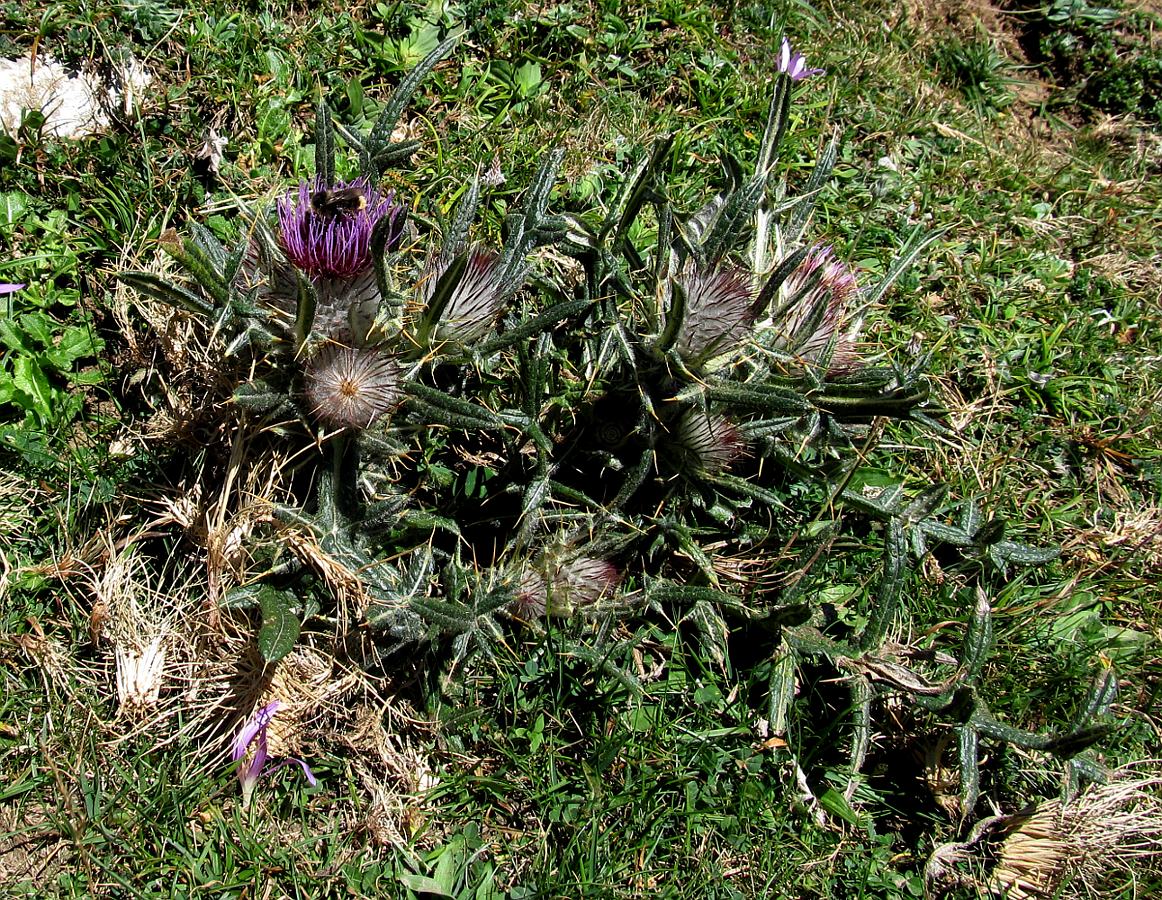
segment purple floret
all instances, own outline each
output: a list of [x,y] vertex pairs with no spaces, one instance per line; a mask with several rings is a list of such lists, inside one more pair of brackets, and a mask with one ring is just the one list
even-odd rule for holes
[[[372,266],[371,249],[372,232],[379,221],[385,217],[394,224],[402,209],[391,191],[385,194],[372,187],[368,179],[361,178],[326,186],[318,181],[302,182],[299,187],[279,200],[277,205],[280,228],[280,243],[288,259],[299,269],[313,279],[326,278],[349,279],[364,273]],[[312,198],[323,191],[337,192],[358,189],[367,201],[360,208],[338,214],[323,214],[313,205]],[[388,238],[389,247],[399,240],[399,233],[398,229]]]

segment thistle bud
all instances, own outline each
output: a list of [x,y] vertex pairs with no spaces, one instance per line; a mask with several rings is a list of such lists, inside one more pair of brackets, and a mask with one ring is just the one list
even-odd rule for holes
[[859,290],[855,276],[842,261],[834,258],[832,249],[828,246],[817,246],[812,249],[787,279],[783,287],[787,300],[783,305],[784,312],[778,321],[771,323],[776,332],[771,344],[794,357],[798,368],[806,366],[825,366],[831,371],[849,368],[855,365],[855,343],[858,333],[858,323],[848,326],[853,305],[858,304]]
[[674,347],[680,356],[688,363],[697,364],[725,353],[741,341],[750,333],[753,320],[751,308],[753,289],[749,276],[740,270],[729,268],[722,268],[703,274],[691,263],[676,280],[685,297],[685,304]]
[[709,474],[715,474],[728,468],[734,461],[746,453],[746,443],[733,423],[724,416],[692,408],[682,416],[675,431],[676,441],[684,456],[694,470]]
[[607,561],[588,557],[579,557],[552,568],[547,575],[528,567],[523,570],[513,601],[508,606],[508,612],[518,619],[529,621],[541,618],[547,614],[566,618],[580,610],[590,607],[613,592],[621,581],[621,574],[617,567]]
[[[504,300],[500,283],[500,257],[494,252],[480,247],[469,251],[465,268],[443,310],[433,335],[436,342],[453,342],[465,345],[482,338],[494,325],[501,312]],[[426,305],[431,302],[437,284],[448,269],[449,264],[433,260],[428,264],[425,276],[420,283],[420,299]]]
[[548,612],[554,615],[569,616],[578,610],[590,607],[614,591],[620,582],[621,574],[616,566],[604,560],[585,557],[578,557],[558,567],[550,585],[551,589],[548,601]]

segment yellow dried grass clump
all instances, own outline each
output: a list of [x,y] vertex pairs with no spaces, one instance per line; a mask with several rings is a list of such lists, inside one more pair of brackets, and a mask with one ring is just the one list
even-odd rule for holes
[[1071,802],[1051,801],[1039,806],[1031,815],[1017,817],[1017,824],[1002,843],[1000,857],[986,885],[993,894],[1015,900],[1038,900],[1042,898],[1071,896],[1100,896],[1100,884],[1107,878],[1123,874],[1132,878],[1136,869],[1162,854],[1162,776],[1138,777],[1118,776],[1108,784],[1088,790]]
[[1016,815],[995,816],[980,823],[966,842],[941,845],[934,853],[925,868],[926,893],[935,898],[955,888],[967,887],[1008,900],[1047,900],[1057,898],[1106,896],[1103,886],[1115,881],[1133,882],[1148,869],[1156,870],[1162,860],[1162,761],[1147,761],[1117,770],[1107,785],[1092,786],[1068,802],[1053,799]]

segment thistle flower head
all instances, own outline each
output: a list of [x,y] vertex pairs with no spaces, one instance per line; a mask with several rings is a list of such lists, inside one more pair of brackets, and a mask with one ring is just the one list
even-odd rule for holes
[[590,607],[615,590],[621,579],[621,573],[613,564],[605,560],[587,557],[579,557],[559,565],[551,581],[548,610],[553,615],[568,616],[580,609]]
[[308,364],[305,380],[305,395],[315,419],[325,427],[364,429],[394,409],[401,399],[398,367],[392,359],[378,348],[353,348],[329,343]]
[[248,807],[257,783],[262,777],[292,763],[299,765],[311,786],[315,786],[317,781],[310,768],[303,760],[288,758],[268,766],[269,748],[267,732],[270,724],[281,705],[276,699],[258,710],[243,727],[233,741],[231,754],[242,789],[243,809]]
[[784,37],[782,42],[776,69],[781,73],[788,75],[792,81],[798,81],[813,75],[824,74],[825,70],[820,68],[807,68],[804,55],[798,52],[792,52],[792,48],[788,39]]
[[[350,279],[372,268],[371,235],[377,224],[386,217],[393,226],[402,209],[391,192],[384,194],[375,189],[365,177],[327,186],[318,180],[304,182],[277,202],[280,244],[288,259],[310,278]],[[397,231],[389,236],[388,247],[398,241],[401,232]]]
[[522,571],[514,599],[509,605],[509,612],[516,617],[528,621],[538,619],[547,614],[564,617],[591,606],[615,590],[621,579],[621,574],[617,567],[605,560],[587,557],[578,557],[558,565],[549,563],[546,573],[528,567]]
[[722,268],[703,274],[694,265],[688,265],[677,281],[685,296],[685,307],[674,348],[685,361],[696,364],[722,354],[749,335],[753,320],[751,308],[753,288],[749,276],[740,270],[729,268]]
[[546,612],[548,596],[548,587],[543,577],[532,569],[526,568],[521,573],[520,578],[513,601],[508,606],[508,612],[518,619],[528,622],[542,618]]
[[682,416],[677,425],[676,440],[684,455],[692,463],[693,469],[709,474],[714,474],[724,470],[746,452],[746,443],[733,423],[724,416],[697,409],[690,409]]
[[[853,306],[858,302],[859,290],[855,276],[845,264],[834,257],[830,246],[815,246],[784,282],[783,289],[787,298],[779,321],[773,323],[776,332],[773,342],[775,347],[794,356],[800,365],[825,365],[831,370],[847,368],[855,362],[854,349],[857,327],[841,334]],[[832,354],[825,359],[829,346]]]
[[[436,342],[450,341],[462,344],[469,344],[486,334],[493,326],[501,311],[504,299],[500,283],[500,256],[494,252],[480,247],[469,251],[464,270],[444,308],[434,332]],[[433,298],[436,286],[451,264],[434,260],[429,262],[425,276],[420,283],[421,300],[427,305]]]

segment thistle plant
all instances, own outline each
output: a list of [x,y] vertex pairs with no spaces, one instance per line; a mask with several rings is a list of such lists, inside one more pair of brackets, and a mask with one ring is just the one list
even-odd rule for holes
[[[777,173],[795,85],[819,74],[784,40],[765,129],[750,173],[694,210],[676,209],[665,181],[674,139],[660,139],[609,199],[578,215],[550,211],[563,152],[547,151],[519,207],[508,213],[500,246],[473,233],[482,187],[473,179],[449,219],[414,245],[402,241],[407,213],[380,185],[385,168],[405,164],[417,145],[391,141],[394,125],[420,80],[453,46],[447,40],[406,79],[367,135],[355,134],[317,109],[315,173],[268,208],[247,211],[244,240],[229,250],[198,226],[168,249],[190,278],[181,285],[140,271],[121,276],[138,290],[203,316],[224,366],[237,373],[234,428],[275,424],[308,476],[287,489],[295,500],[271,507],[272,535],[300,551],[240,580],[227,600],[257,621],[259,650],[271,662],[289,653],[303,629],[373,629],[377,667],[424,647],[451,671],[503,653],[513,637],[555,627],[553,620],[585,618],[598,627],[572,633],[571,653],[602,665],[623,655],[611,622],[656,615],[691,625],[712,658],[724,660],[730,633],[762,634],[763,658],[751,674],[766,685],[769,728],[786,735],[804,663],[830,668],[852,693],[849,800],[869,751],[872,717],[890,695],[956,729],[963,816],[976,806],[981,741],[1004,741],[1066,758],[1075,778],[1100,778],[1100,767],[1082,754],[1105,731],[1093,721],[1108,704],[1113,680],[1100,683],[1070,733],[1038,734],[1009,727],[992,715],[977,686],[991,643],[990,603],[977,594],[958,658],[896,642],[911,624],[906,599],[917,561],[938,544],[984,573],[1044,562],[1054,555],[1007,538],[1004,526],[968,504],[951,524],[939,486],[858,489],[859,464],[885,418],[936,424],[922,361],[904,369],[867,356],[858,342],[862,316],[937,235],[914,233],[876,284],[865,286],[833,247],[806,239],[813,207],[837,157],[837,141],[828,143],[799,191]],[[882,538],[882,561],[860,627],[835,627],[808,591],[839,530],[855,523]],[[787,577],[779,590],[727,582],[723,574],[739,559],[785,561]],[[537,262],[546,246],[577,261],[583,277],[563,280]],[[337,177],[339,139],[360,162],[356,178]],[[354,615],[337,615],[346,597]]]

